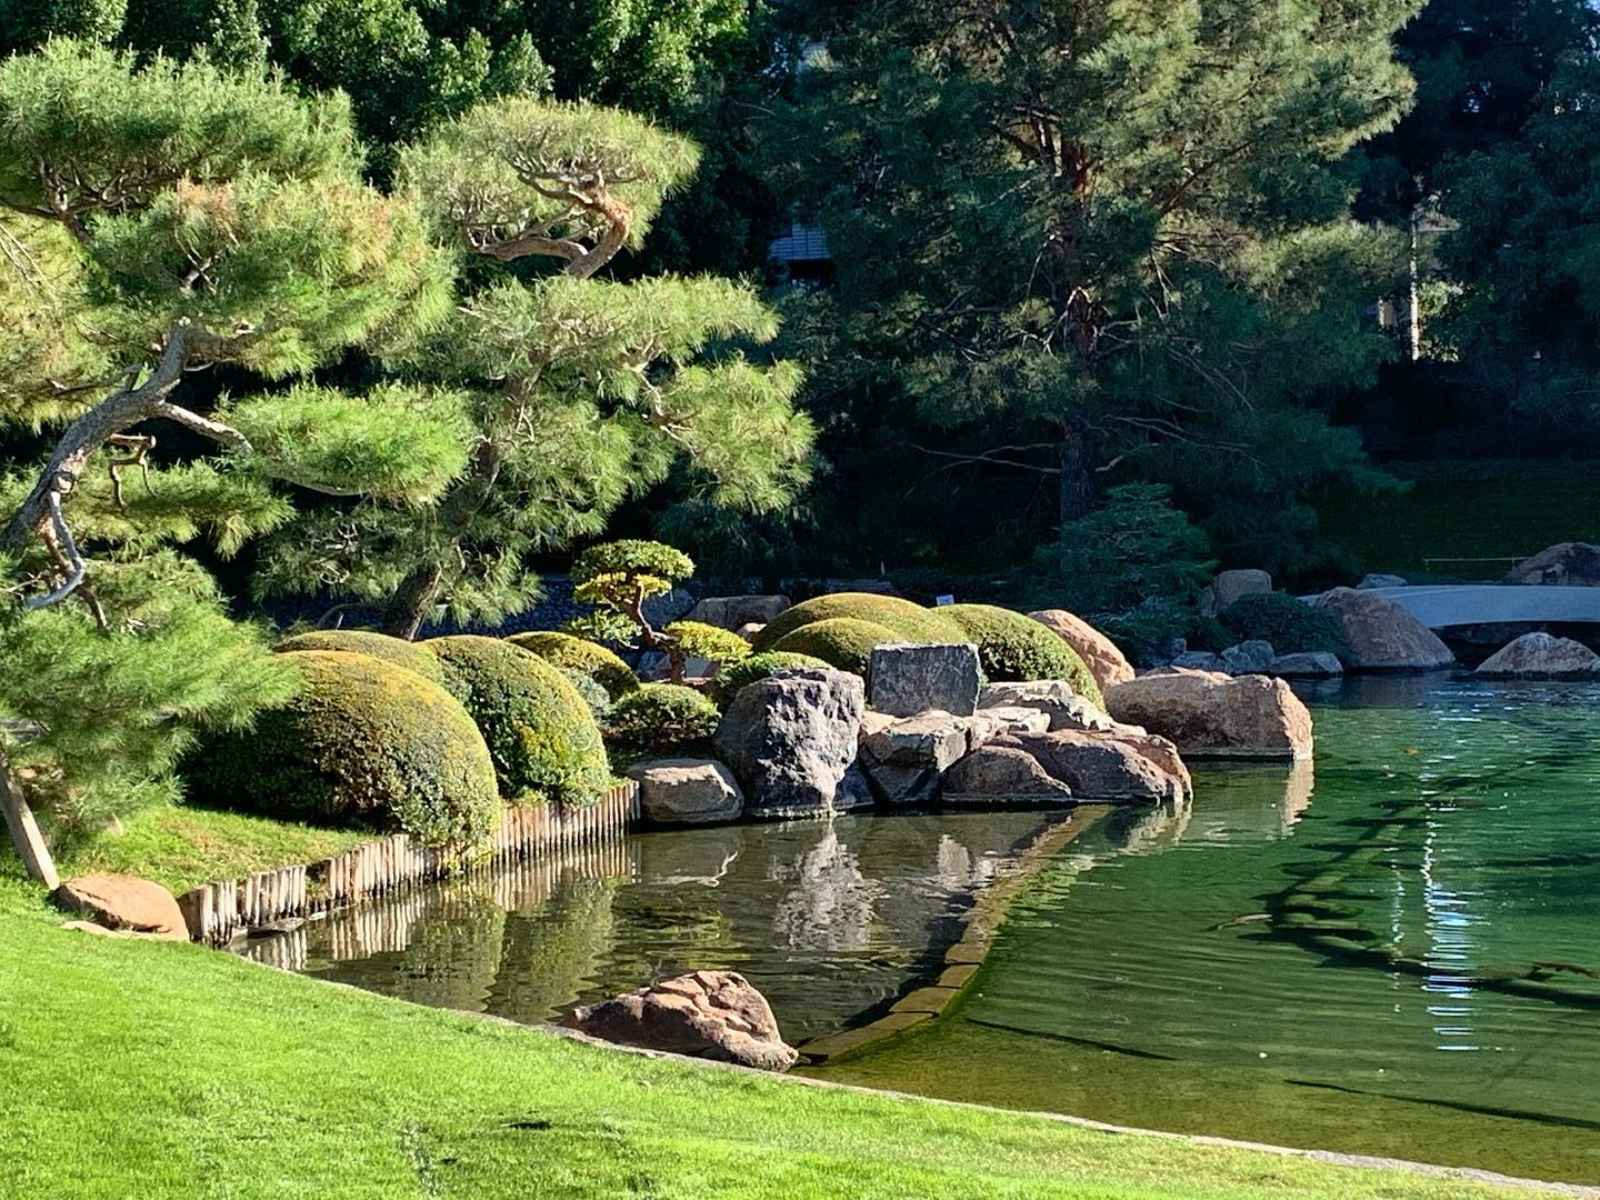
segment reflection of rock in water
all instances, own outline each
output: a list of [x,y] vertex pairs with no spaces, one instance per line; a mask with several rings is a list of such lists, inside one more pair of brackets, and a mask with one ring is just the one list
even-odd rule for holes
[[1156,805],[1152,807],[1119,806],[1110,813],[1106,821],[1105,832],[1110,843],[1125,854],[1146,854],[1169,848],[1181,840],[1193,813],[1193,804],[1186,800],[1178,803]]
[[752,827],[735,825],[686,830],[653,832],[629,840],[638,857],[638,878],[651,885],[721,886],[745,852]]
[[814,847],[801,853],[784,875],[795,883],[778,901],[771,926],[782,944],[795,948],[859,951],[871,944],[874,901],[884,892],[881,884],[867,879],[855,857],[829,824]]
[[1314,763],[1310,760],[1304,760],[1294,764],[1285,781],[1283,798],[1280,810],[1282,820],[1281,832],[1288,833],[1310,806],[1314,790]]

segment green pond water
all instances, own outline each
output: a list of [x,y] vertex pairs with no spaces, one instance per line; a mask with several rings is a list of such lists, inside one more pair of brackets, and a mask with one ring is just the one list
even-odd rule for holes
[[[1315,765],[1197,770],[1195,804],[1182,814],[1119,811],[1087,828],[1027,878],[973,987],[943,1019],[811,1072],[830,1079],[1147,1127],[1445,1163],[1573,1182],[1600,1182],[1600,685],[1482,685],[1440,677],[1359,680],[1309,691],[1319,740]],[[843,818],[832,822],[645,834],[550,865],[475,879],[344,914],[253,951],[314,974],[434,1004],[537,1022],[682,968],[740,969],[768,996],[790,1042],[860,1024],[934,973],[975,894],[1015,864],[1018,850],[1068,813],[1003,811]]]

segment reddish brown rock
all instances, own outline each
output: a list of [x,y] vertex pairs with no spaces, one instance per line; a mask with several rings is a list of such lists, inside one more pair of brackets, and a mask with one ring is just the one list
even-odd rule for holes
[[738,973],[721,971],[699,971],[662,981],[596,1005],[577,1009],[564,1021],[567,1026],[603,1040],[621,1044],[739,1064],[764,1070],[787,1071],[798,1059],[798,1052],[783,1041],[774,1015],[763,995]]
[[1029,753],[1049,777],[1067,786],[1079,802],[1099,801],[1138,803],[1181,803],[1187,799],[1187,771],[1181,779],[1141,752],[1133,740],[1118,735],[1061,730],[1042,734],[1013,735],[997,739],[991,746],[1013,746]]
[[1347,588],[1336,588],[1316,598],[1314,606],[1326,611],[1340,622],[1352,651],[1348,665],[1355,670],[1388,671],[1421,671],[1444,668],[1454,663],[1454,655],[1436,635],[1404,608],[1374,592]]
[[172,893],[160,885],[134,876],[114,874],[93,874],[67,880],[51,895],[54,902],[64,910],[80,914],[111,930],[149,934],[172,940],[188,940],[189,932],[182,913]]
[[1284,681],[1256,675],[1233,678],[1221,673],[1167,667],[1122,684],[1107,693],[1108,710],[1118,721],[1135,724],[1174,743],[1181,754],[1191,758],[1226,758],[1292,761],[1312,757],[1313,735],[1310,713]]
[[1068,785],[1052,778],[1040,763],[1028,751],[1017,745],[991,743],[973,752],[952,767],[943,779],[943,801],[948,804],[994,803],[1008,801],[1067,801],[1072,799],[1072,790]]
[[1120,650],[1110,639],[1077,616],[1065,610],[1051,609],[1030,613],[1031,618],[1042,623],[1076,651],[1083,660],[1102,691],[1134,677],[1134,669]]

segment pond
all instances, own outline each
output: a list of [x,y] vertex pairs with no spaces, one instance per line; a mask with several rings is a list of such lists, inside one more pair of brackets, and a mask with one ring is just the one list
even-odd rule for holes
[[561,862],[428,890],[311,925],[291,945],[291,965],[314,974],[439,1005],[538,1022],[666,973],[703,966],[740,969],[768,996],[791,1043],[869,1021],[912,984],[932,977],[978,891],[1015,867],[1020,850],[1068,820],[1082,828],[1027,878],[974,984],[941,1020],[810,1072],[830,1079],[1146,1127],[1437,1162],[1575,1182],[1600,1182],[1600,761],[1595,751],[1600,685],[1488,685],[1436,676],[1362,679],[1305,692],[1317,719],[1316,765],[1197,770],[1194,806],[1184,815],[1000,811],[887,816],[647,834]]

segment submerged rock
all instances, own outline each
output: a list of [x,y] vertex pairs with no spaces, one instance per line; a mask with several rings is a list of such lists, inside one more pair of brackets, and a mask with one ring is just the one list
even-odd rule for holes
[[1105,635],[1072,613],[1059,609],[1049,609],[1030,613],[1031,618],[1043,624],[1070,646],[1083,660],[1102,691],[1134,677],[1134,669],[1118,647]]
[[876,712],[905,717],[936,709],[957,716],[969,716],[976,710],[981,678],[977,648],[969,643],[937,644],[909,644],[897,643],[875,647],[871,653],[868,676],[868,706]]
[[1600,675],[1600,656],[1576,640],[1556,637],[1544,632],[1532,632],[1518,638],[1497,652],[1477,668],[1476,675],[1493,678],[1565,679],[1589,678]]
[[838,670],[790,669],[742,687],[724,715],[714,739],[716,750],[745,790],[747,814],[755,816],[826,815],[834,811],[841,784],[857,755],[858,737],[865,711],[864,687],[859,676]]
[[1440,669],[1454,663],[1454,655],[1437,636],[1401,606],[1373,592],[1346,588],[1335,588],[1317,597],[1312,604],[1338,619],[1351,647],[1350,665],[1356,670],[1413,671]]
[[51,895],[58,907],[87,917],[109,930],[146,934],[169,940],[187,940],[189,936],[187,924],[176,899],[170,891],[159,884],[130,875],[102,873],[76,877],[63,882]]
[[645,819],[653,823],[674,825],[727,823],[740,819],[744,805],[744,796],[732,772],[719,761],[701,758],[668,758],[635,764],[626,771],[627,776],[638,782],[641,810]]
[[1312,721],[1308,710],[1284,681],[1257,675],[1231,678],[1225,674],[1169,668],[1155,671],[1114,688],[1107,698],[1111,715],[1119,721],[1137,724],[1172,741],[1184,756],[1292,761],[1313,755]]
[[735,972],[702,970],[659,982],[593,1006],[579,1007],[564,1022],[565,1026],[613,1043],[733,1063],[776,1072],[786,1071],[798,1061],[798,1051],[784,1042],[769,1003],[754,986]]

